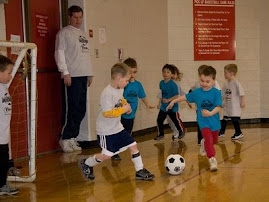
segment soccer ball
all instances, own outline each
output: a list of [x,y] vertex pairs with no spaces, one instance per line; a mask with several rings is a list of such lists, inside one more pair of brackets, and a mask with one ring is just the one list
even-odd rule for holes
[[185,167],[185,160],[181,155],[177,154],[172,154],[168,156],[165,162],[165,166],[168,173],[172,175],[178,175],[182,173],[184,171]]

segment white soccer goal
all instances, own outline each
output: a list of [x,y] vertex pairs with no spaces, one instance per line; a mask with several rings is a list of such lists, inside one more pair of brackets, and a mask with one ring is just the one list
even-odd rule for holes
[[[15,150],[22,146],[24,147],[24,151],[27,161],[28,167],[26,173],[21,175],[15,176],[8,176],[8,181],[29,182],[33,182],[36,177],[36,109],[37,103],[36,74],[37,48],[36,44],[32,43],[28,43],[5,41],[0,41],[0,47],[8,49],[11,48],[15,48],[21,50],[17,58],[12,72],[13,80],[8,83],[9,91],[15,92],[18,94],[10,93],[12,100],[12,111],[12,119],[14,119],[15,124],[11,123],[11,134],[15,130],[16,134],[17,146],[15,146]],[[26,144],[20,140],[22,137],[21,133],[25,133]],[[30,63],[29,68],[25,68],[29,62]],[[13,111],[18,114],[16,115],[13,114]],[[19,151],[14,151],[13,147],[13,153]],[[23,158],[23,154],[19,157]],[[13,140],[11,137],[11,143]],[[16,83],[14,88],[14,83]],[[23,68],[19,67],[23,66]]]

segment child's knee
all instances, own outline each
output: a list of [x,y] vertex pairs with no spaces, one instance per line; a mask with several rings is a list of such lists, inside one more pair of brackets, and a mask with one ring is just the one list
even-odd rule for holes
[[137,153],[139,151],[136,143],[135,145],[134,145],[130,147],[129,148],[130,151],[133,155],[133,153]]

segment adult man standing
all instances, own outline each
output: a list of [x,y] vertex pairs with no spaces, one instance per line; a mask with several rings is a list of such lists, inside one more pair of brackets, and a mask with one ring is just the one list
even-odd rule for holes
[[89,40],[87,34],[79,28],[82,24],[83,10],[78,6],[72,6],[68,9],[69,21],[69,25],[61,29],[56,36],[55,53],[55,58],[58,68],[62,75],[63,81],[63,101],[62,126],[61,139],[59,142],[64,152],[72,152],[81,150],[76,140],[77,135],[78,137],[81,122],[85,115],[86,111],[87,88],[91,84],[93,75],[89,52]]

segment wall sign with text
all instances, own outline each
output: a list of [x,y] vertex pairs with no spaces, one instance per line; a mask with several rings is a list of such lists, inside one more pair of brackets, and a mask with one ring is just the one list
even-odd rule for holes
[[235,60],[235,50],[236,46],[235,37],[235,0],[193,0],[193,20],[194,54],[194,60]]
[[35,13],[36,23],[36,32],[37,36],[43,38],[47,38],[48,36],[48,15],[39,13]]

